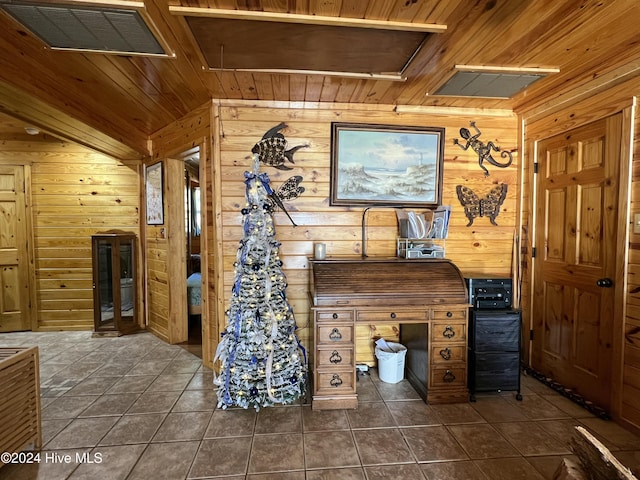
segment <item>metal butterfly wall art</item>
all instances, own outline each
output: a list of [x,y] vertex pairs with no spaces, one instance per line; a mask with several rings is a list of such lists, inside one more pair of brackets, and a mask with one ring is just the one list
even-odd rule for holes
[[469,221],[467,226],[471,226],[476,218],[485,216],[489,217],[491,223],[496,226],[498,225],[495,220],[500,211],[500,208],[507,194],[508,184],[500,184],[490,190],[486,196],[480,197],[469,188],[462,185],[455,186],[458,198],[464,208],[465,214]]

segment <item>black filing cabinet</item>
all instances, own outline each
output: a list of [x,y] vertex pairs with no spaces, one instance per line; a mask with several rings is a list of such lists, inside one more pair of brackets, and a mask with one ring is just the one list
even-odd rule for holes
[[475,392],[504,391],[517,391],[516,399],[521,400],[520,387],[520,349],[521,315],[519,310],[471,310],[469,334],[469,388],[471,401],[475,401]]
[[469,318],[469,335],[468,384],[471,401],[475,401],[475,392],[517,391],[516,399],[521,400],[520,387],[521,312],[512,308],[512,280],[508,278],[499,278],[483,277],[466,279],[471,306]]

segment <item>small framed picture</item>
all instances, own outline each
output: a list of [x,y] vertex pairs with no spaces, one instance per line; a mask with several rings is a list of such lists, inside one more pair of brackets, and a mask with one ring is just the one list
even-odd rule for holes
[[164,221],[163,194],[163,180],[162,161],[151,165],[147,166],[145,170],[145,185],[146,207],[146,220],[148,225],[162,225]]

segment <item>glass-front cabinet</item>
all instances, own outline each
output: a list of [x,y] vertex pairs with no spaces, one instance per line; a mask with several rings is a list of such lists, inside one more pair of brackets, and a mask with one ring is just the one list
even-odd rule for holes
[[94,332],[101,334],[111,334],[120,335],[133,332],[138,329],[137,310],[137,266],[136,235],[128,232],[107,232],[92,236],[93,273],[94,311]]

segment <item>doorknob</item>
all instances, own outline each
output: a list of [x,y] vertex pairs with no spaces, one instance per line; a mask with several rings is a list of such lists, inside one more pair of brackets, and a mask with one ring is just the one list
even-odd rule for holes
[[613,281],[609,278],[601,278],[596,281],[597,286],[605,288],[609,288],[613,286]]

